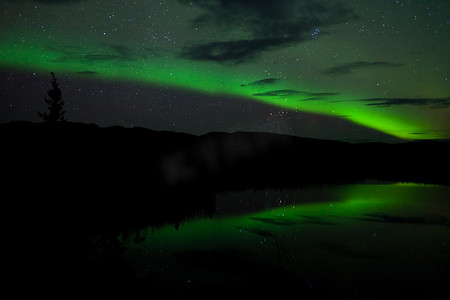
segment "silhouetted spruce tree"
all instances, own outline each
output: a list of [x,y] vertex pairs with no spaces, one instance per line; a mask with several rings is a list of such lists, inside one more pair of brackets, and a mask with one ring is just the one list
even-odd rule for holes
[[64,103],[62,99],[62,94],[59,85],[55,76],[53,72],[51,72],[52,78],[53,76],[52,83],[52,88],[48,90],[47,94],[48,94],[49,98],[45,98],[45,101],[48,105],[49,113],[44,113],[38,112],[38,115],[47,123],[54,123],[60,121],[68,121],[64,116],[65,112],[63,109]]

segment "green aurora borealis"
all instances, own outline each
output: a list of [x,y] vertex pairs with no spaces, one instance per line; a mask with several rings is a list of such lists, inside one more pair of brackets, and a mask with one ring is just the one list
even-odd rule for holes
[[308,6],[302,1],[231,1],[227,4],[222,1],[127,1],[105,0],[101,1],[1,1],[0,67],[9,70],[36,72],[55,72],[94,81],[120,81],[143,85],[154,84],[208,94],[242,98],[272,105],[286,110],[310,112],[346,119],[358,124],[398,137],[408,139],[450,139],[450,84],[448,80],[450,69],[450,2],[437,0],[423,1],[360,1],[348,0],[335,3],[328,1],[310,1]]

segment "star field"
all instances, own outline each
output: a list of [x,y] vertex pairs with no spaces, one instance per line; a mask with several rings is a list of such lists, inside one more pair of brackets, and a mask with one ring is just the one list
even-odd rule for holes
[[325,0],[303,1],[206,0],[126,1],[111,0],[97,1],[23,1],[1,1],[0,44],[1,87],[0,122],[20,119],[38,121],[36,111],[42,110],[45,93],[50,84],[50,72],[55,72],[60,80],[69,120],[97,123],[103,125],[141,126],[156,129],[203,133],[214,131],[257,130],[339,139],[385,139],[391,137],[410,139],[446,139],[450,137],[450,107],[449,58],[450,4],[445,1],[431,0],[333,1]]

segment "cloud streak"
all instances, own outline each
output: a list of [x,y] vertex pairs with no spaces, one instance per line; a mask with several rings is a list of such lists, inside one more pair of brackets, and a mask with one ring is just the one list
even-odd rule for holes
[[288,44],[292,41],[286,38],[262,38],[264,39],[239,40],[220,42],[212,42],[193,46],[186,48],[180,56],[187,59],[196,60],[213,61],[223,63],[240,64],[254,59],[257,55],[259,53],[277,48],[279,46]]
[[241,84],[241,87],[254,87],[261,88],[267,85],[271,85],[276,83],[281,79],[275,78],[266,78],[268,79],[264,79],[248,83],[249,84]]
[[370,102],[366,104],[367,106],[388,107],[405,105],[420,106],[439,109],[440,108],[446,108],[450,107],[450,96],[445,98],[378,98],[362,99],[357,101]]
[[282,89],[280,90],[274,90],[263,92],[253,94],[253,96],[264,97],[285,97],[297,95],[303,95],[311,97],[306,99],[300,99],[303,101],[324,100],[323,99],[334,96],[340,95],[340,93],[330,92],[313,92],[301,91],[289,89]]
[[283,97],[301,94],[304,94],[304,92],[294,90],[290,90],[286,89],[284,90],[276,90],[253,94],[253,96],[258,96],[267,97],[278,96]]
[[286,47],[313,38],[319,27],[341,23],[356,17],[354,13],[343,5],[340,1],[322,0],[228,0],[177,0],[185,5],[190,3],[206,11],[192,21],[194,26],[200,28],[214,28],[223,33],[233,32],[241,38],[227,40],[219,34],[217,40],[195,45],[190,45],[181,53],[181,57],[188,59],[210,61],[227,64],[238,64],[252,61],[264,52]]
[[331,75],[346,75],[351,74],[358,70],[378,68],[397,68],[403,66],[403,64],[395,63],[380,61],[373,62],[361,61],[350,63],[328,68],[323,71],[324,74]]
[[139,52],[133,49],[123,46],[114,44],[104,43],[100,43],[102,53],[85,52],[85,50],[81,48],[76,46],[70,47],[65,46],[61,47],[49,46],[47,48],[60,54],[58,58],[52,60],[52,62],[61,63],[74,61],[84,63],[90,63],[110,61],[121,62],[125,62],[136,61],[144,59],[148,57],[147,53]]

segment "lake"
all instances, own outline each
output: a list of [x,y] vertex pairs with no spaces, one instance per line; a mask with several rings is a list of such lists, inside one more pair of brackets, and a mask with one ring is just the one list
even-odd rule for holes
[[215,213],[211,216],[196,215],[176,226],[170,225],[142,230],[139,236],[122,240],[126,248],[124,254],[140,280],[160,289],[182,294],[191,291],[217,292],[234,294],[238,291],[244,291],[250,295],[264,295],[268,293],[296,293],[313,296],[334,295],[350,298],[369,299],[390,296],[426,297],[430,299],[444,299],[450,295],[450,187],[407,183],[374,183],[335,185],[318,185],[284,189],[265,189],[217,194]]

